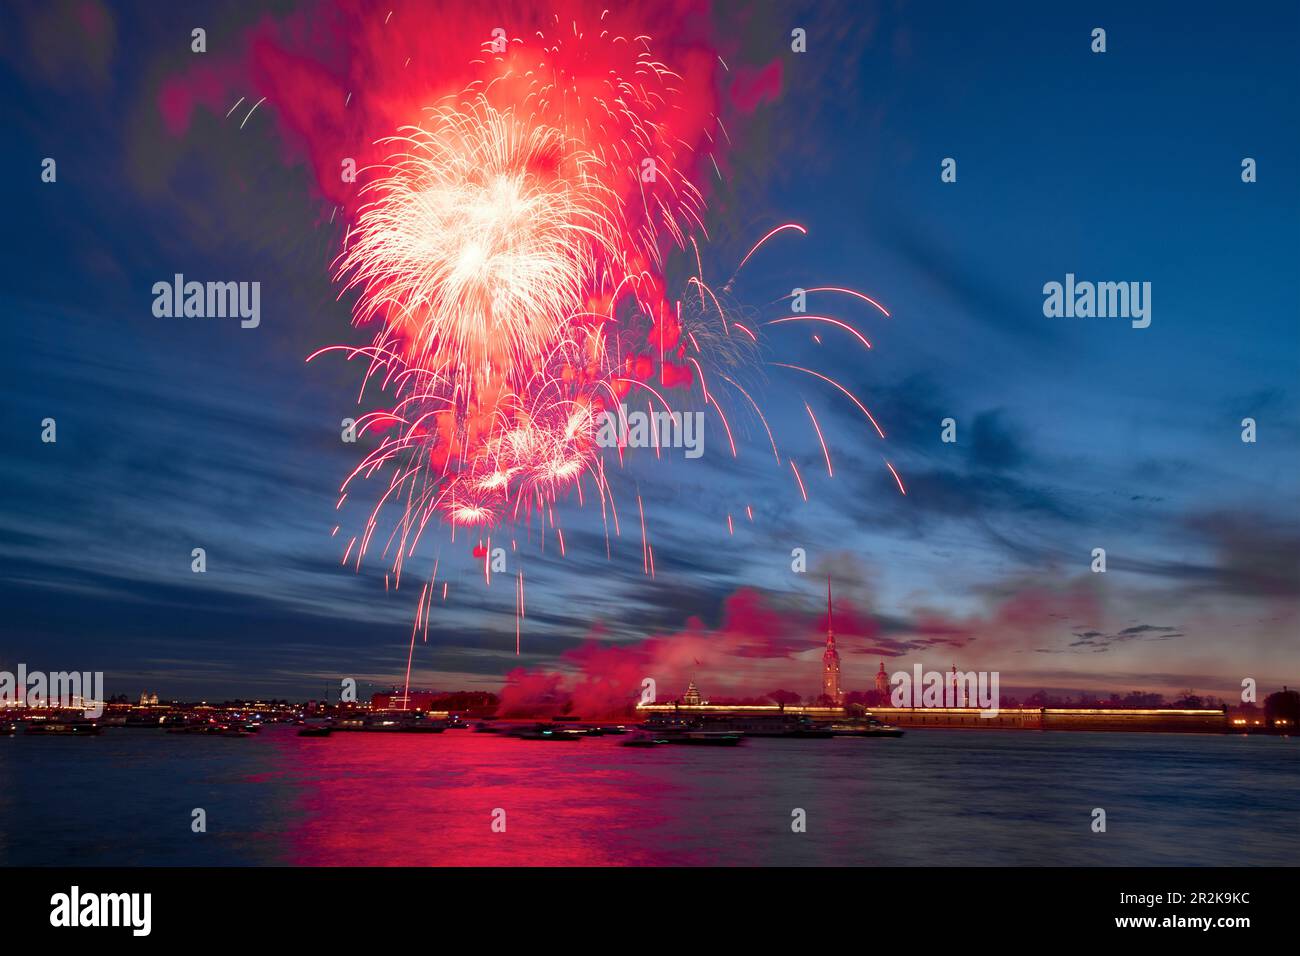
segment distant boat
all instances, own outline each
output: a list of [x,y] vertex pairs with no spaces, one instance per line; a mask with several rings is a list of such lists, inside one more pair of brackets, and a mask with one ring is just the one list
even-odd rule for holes
[[784,714],[736,715],[711,714],[705,715],[686,714],[655,716],[641,725],[642,729],[672,734],[688,731],[721,732],[739,734],[748,737],[765,737],[828,738],[832,736],[832,732],[803,715]]
[[382,712],[342,718],[335,722],[333,729],[341,731],[427,733],[441,733],[447,728],[444,722],[428,718],[417,712]]
[[584,728],[584,731],[587,736],[596,737],[611,735],[623,735],[628,733],[628,729],[623,725],[596,725]]
[[101,729],[98,724],[83,717],[55,717],[42,720],[28,720],[25,725],[25,734],[69,736],[93,736],[101,734]]
[[170,734],[207,734],[216,732],[222,729],[220,726],[206,722],[198,722],[194,723],[171,727],[167,728],[166,732]]
[[621,742],[620,746],[646,748],[665,745],[670,742],[667,736],[647,731],[642,731],[629,735],[627,740]]
[[838,737],[900,737],[904,734],[903,730],[893,726],[885,724],[874,718],[869,718],[866,722],[833,723],[826,727],[832,735]]
[[543,724],[539,724],[531,728],[523,728],[510,735],[520,739],[531,740],[578,742],[586,735],[581,729]]
[[333,728],[327,725],[321,725],[319,726],[303,726],[297,731],[297,736],[304,737],[327,737],[331,735]]
[[158,713],[141,713],[131,712],[126,717],[123,726],[130,728],[157,728],[163,725],[166,715]]
[[638,747],[652,747],[665,745],[712,746],[736,746],[742,742],[745,735],[732,731],[705,730],[676,727],[674,728],[646,729],[636,733],[627,740],[622,742],[621,746]]

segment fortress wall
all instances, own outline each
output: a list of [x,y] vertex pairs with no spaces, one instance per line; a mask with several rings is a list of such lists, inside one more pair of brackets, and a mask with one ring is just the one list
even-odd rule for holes
[[976,708],[902,708],[880,707],[871,709],[871,713],[883,722],[901,727],[1102,731],[1181,732],[1222,733],[1228,730],[1227,717],[1221,710],[1038,709],[1022,708],[1000,710],[996,716],[984,718]]

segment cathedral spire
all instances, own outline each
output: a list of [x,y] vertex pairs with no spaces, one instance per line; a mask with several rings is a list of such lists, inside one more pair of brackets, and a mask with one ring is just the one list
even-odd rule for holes
[[834,638],[832,624],[833,613],[831,583],[831,580],[828,574],[827,591],[827,609],[828,613],[827,622],[827,643],[829,647],[834,647]]
[[828,574],[827,599],[828,605],[826,648],[823,655],[823,696],[831,700],[835,706],[843,704],[843,695],[840,685],[840,659],[836,648],[832,623],[833,611],[831,581]]

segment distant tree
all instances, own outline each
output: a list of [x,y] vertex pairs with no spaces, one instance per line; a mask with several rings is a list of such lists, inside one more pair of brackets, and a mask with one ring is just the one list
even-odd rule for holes
[[1202,698],[1194,693],[1194,689],[1187,689],[1182,692],[1174,703],[1176,707],[1191,709],[1200,709],[1203,705]]
[[1284,687],[1282,691],[1271,694],[1265,699],[1264,706],[1266,722],[1271,727],[1277,726],[1280,720],[1287,722],[1281,726],[1290,727],[1294,731],[1300,721],[1300,692]]

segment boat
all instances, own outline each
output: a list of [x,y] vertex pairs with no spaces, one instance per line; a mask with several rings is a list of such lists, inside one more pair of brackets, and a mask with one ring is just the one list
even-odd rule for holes
[[738,732],[726,730],[700,729],[697,723],[685,726],[674,726],[643,729],[630,736],[628,740],[621,742],[621,746],[640,747],[651,747],[664,745],[713,746],[735,746],[742,742],[744,735]]
[[166,732],[170,734],[207,734],[215,732],[221,729],[218,725],[212,724],[208,722],[197,722],[168,728]]
[[520,728],[517,732],[511,732],[510,736],[526,740],[563,741],[578,742],[586,735],[580,728],[573,728],[543,724],[539,724],[533,727]]
[[397,727],[397,732],[414,733],[432,733],[441,734],[448,728],[444,722],[426,718],[420,718],[402,723]]
[[83,717],[56,717],[45,719],[29,719],[25,724],[25,734],[53,735],[62,736],[93,736],[101,734],[101,729],[97,723]]
[[333,728],[327,725],[320,725],[318,726],[303,726],[297,731],[297,736],[304,737],[327,737],[331,735]]
[[334,722],[333,729],[341,731],[427,733],[441,733],[447,728],[444,722],[429,718],[418,712],[381,712],[342,718]]
[[662,732],[706,731],[738,734],[746,737],[815,738],[828,738],[832,736],[831,731],[815,723],[807,716],[781,713],[749,715],[745,714],[727,715],[716,714],[700,715],[669,715],[655,716],[641,725],[641,729]]
[[157,728],[163,725],[166,718],[165,714],[153,712],[141,713],[131,712],[126,717],[123,726],[130,728]]
[[582,729],[587,736],[597,737],[628,734],[628,729],[623,725],[591,725]]
[[841,737],[891,737],[895,738],[903,736],[904,731],[897,727],[883,723],[873,717],[864,722],[836,723],[826,726],[832,736]]
[[661,746],[670,742],[666,735],[647,731],[641,731],[629,735],[627,739],[620,742],[620,746],[645,748]]

